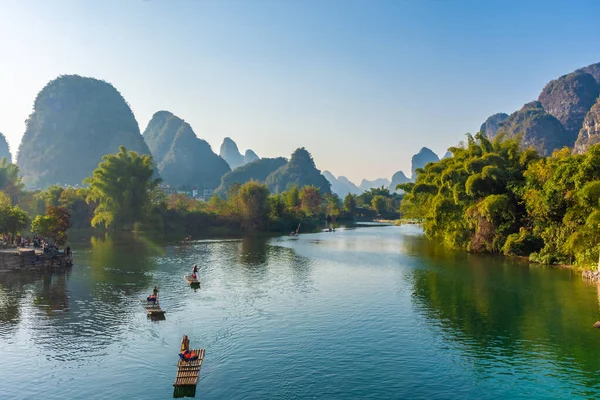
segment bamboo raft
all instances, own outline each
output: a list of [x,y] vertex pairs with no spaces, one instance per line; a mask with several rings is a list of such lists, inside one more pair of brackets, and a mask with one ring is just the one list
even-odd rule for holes
[[155,319],[160,319],[160,318],[164,319],[164,317],[165,311],[161,309],[161,308],[158,302],[154,303],[147,301],[146,300],[145,308],[148,316]]
[[195,349],[191,352],[196,352],[198,355],[198,359],[191,361],[186,361],[179,359],[177,366],[178,366],[178,370],[175,382],[173,386],[177,387],[182,386],[193,386],[197,385],[199,378],[200,369],[202,364],[205,353],[205,349]]
[[184,278],[190,286],[197,285],[195,286],[200,285],[200,281],[199,279],[195,279],[190,275],[184,275]]

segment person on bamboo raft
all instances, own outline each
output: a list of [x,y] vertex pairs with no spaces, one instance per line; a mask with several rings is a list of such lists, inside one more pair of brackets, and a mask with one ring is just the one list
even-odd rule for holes
[[182,360],[189,361],[190,361],[198,359],[198,354],[195,352],[189,350],[189,340],[186,334],[185,336],[184,334],[181,346],[181,353],[180,351],[179,356]]
[[188,361],[192,361],[198,359],[198,355],[196,352],[188,350],[185,350],[179,353],[179,357],[183,360]]
[[157,286],[155,286],[153,290],[153,294],[148,296],[147,299],[147,301],[154,303],[156,303],[158,291]]

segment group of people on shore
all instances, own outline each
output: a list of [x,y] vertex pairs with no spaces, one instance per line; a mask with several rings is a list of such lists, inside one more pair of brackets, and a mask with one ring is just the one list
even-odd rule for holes
[[[2,243],[6,246],[26,248],[31,246],[35,249],[42,249],[44,254],[56,254],[60,252],[60,250],[58,246],[47,241],[44,237],[36,235],[31,238],[28,236],[15,235],[17,236],[1,235]],[[72,256],[71,249],[68,245],[64,251],[65,255]]]

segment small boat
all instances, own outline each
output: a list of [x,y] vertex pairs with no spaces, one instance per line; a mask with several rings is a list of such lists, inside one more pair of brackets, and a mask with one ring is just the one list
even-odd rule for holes
[[200,280],[192,277],[192,275],[184,275],[184,278],[190,286],[193,285],[198,285],[200,284]]

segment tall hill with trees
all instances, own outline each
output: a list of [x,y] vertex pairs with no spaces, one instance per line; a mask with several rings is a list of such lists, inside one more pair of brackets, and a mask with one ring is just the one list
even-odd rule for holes
[[102,80],[74,75],[63,75],[51,81],[40,91],[35,100],[33,110],[26,122],[26,130],[19,147],[17,163],[23,175],[23,182],[30,187],[44,188],[52,184],[65,184],[76,185],[81,184],[83,179],[91,175],[104,155],[117,152],[120,145],[142,154],[151,154],[142,137],[136,120],[128,104],[118,91],[110,84]]
[[220,184],[221,177],[230,171],[229,165],[220,157],[214,153],[207,142],[197,137],[189,124],[180,118],[167,111],[160,111],[155,113],[144,132],[143,136],[151,150],[158,168],[158,172],[165,182],[175,186],[196,186],[214,189]]
[[5,157],[9,163],[12,163],[12,157],[10,151],[9,146],[4,135],[0,132],[0,160]]
[[496,135],[500,127],[501,123],[508,119],[509,115],[505,113],[498,113],[489,117],[481,126],[480,131],[486,134],[489,139],[493,139]]
[[310,153],[304,148],[298,148],[292,155],[288,163],[279,168],[268,176],[266,182],[267,186],[272,193],[281,193],[295,186],[299,188],[306,186],[314,186],[319,189],[321,194],[331,193],[331,185],[316,167],[313,159]]
[[566,132],[565,138],[561,140],[562,144],[571,147],[573,146],[583,123],[583,121],[587,113],[596,102],[599,94],[599,89],[598,84],[592,75],[581,71],[561,76],[561,77],[548,83],[544,88],[539,96],[538,100],[546,111],[560,121],[564,127]]
[[522,109],[512,114],[503,122],[500,125],[499,133],[502,133],[511,138],[519,134],[523,148],[533,147],[542,155],[547,155],[551,154],[553,150],[566,145],[565,139],[568,135],[562,124],[553,116],[545,111],[540,102],[532,102],[524,105]]
[[239,167],[227,173],[221,178],[221,182],[218,188],[216,189],[215,194],[223,198],[227,197],[230,188],[233,184],[237,184],[241,185],[252,180],[256,181],[260,183],[264,183],[269,175],[279,168],[285,165],[287,162],[286,158],[280,157],[278,158],[267,158],[259,159]]

